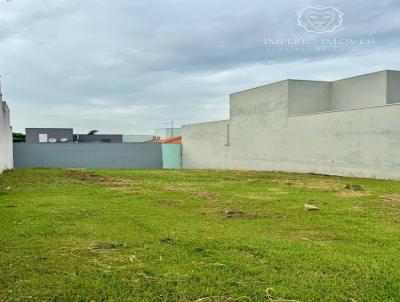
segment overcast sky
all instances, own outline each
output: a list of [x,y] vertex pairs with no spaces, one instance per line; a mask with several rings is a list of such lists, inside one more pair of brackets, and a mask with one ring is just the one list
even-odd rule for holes
[[[332,80],[385,69],[400,69],[400,0],[297,1],[235,0],[53,0],[0,0],[0,73],[2,77],[3,94],[12,111],[12,123],[16,132],[28,127],[73,127],[77,133],[97,129],[104,133],[151,134],[154,128],[165,127],[164,123],[174,119],[177,125],[228,118],[230,93],[288,78]],[[265,46],[265,39],[286,38],[302,38],[351,39],[355,41],[371,39],[376,44],[370,49],[355,47],[338,50],[317,50],[270,49]],[[334,6],[343,13],[343,25],[332,33],[308,33],[297,23],[297,13],[306,6]]]

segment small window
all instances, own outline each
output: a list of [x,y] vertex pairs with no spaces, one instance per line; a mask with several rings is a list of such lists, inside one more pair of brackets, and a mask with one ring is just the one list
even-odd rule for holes
[[39,134],[39,143],[47,143],[48,141],[48,135],[46,134]]
[[111,139],[101,139],[101,142],[104,143],[111,143]]

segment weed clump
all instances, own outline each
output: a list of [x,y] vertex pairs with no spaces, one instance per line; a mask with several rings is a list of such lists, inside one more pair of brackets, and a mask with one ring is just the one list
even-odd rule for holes
[[357,184],[347,184],[345,187],[346,190],[359,191],[364,191],[364,189],[361,185]]

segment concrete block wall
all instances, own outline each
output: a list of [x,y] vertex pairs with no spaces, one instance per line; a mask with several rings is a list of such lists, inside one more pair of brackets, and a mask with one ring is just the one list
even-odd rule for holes
[[[396,179],[400,178],[400,104],[390,104],[387,97],[398,94],[389,89],[390,72],[381,72],[370,75],[349,79],[338,84],[326,82],[309,82],[289,80],[232,94],[230,101],[230,120],[186,126],[183,127],[183,168],[198,169],[224,169],[305,172],[336,175]],[[349,90],[349,96],[345,98],[349,102],[342,102],[339,96],[347,85]],[[371,89],[376,91],[369,96],[364,93]],[[336,95],[331,91],[340,86]]]
[[83,168],[106,169],[160,169],[163,167],[162,158],[162,150],[160,144],[144,143],[128,143],[130,144],[115,143],[97,144],[89,143],[41,144],[36,144],[16,143],[14,146],[15,153],[14,158],[15,168],[22,168],[46,167],[65,168]]
[[12,129],[10,125],[10,111],[6,103],[0,99],[0,157],[0,175],[4,170],[13,169],[13,160]]

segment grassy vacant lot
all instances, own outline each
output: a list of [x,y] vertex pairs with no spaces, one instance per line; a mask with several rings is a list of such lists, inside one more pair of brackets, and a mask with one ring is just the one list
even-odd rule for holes
[[[10,171],[0,177],[0,301],[246,301],[400,301],[400,182],[367,180],[323,176],[276,173],[198,171],[100,171],[45,169]],[[305,203],[319,206],[320,211],[306,212],[303,207]]]

